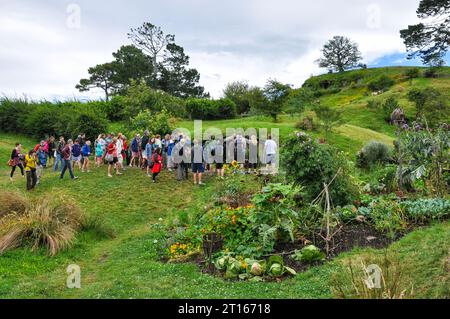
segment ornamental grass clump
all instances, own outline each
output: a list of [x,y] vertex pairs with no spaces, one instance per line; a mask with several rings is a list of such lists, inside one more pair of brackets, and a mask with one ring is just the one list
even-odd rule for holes
[[19,193],[13,192],[8,192],[0,192],[0,218],[10,214],[15,213],[21,216],[25,212],[28,206],[28,201],[24,196]]
[[34,250],[41,248],[45,248],[52,257],[60,251],[69,247],[72,245],[76,234],[81,228],[85,218],[83,212],[72,199],[62,194],[52,195],[48,195],[28,204],[25,210],[21,213],[12,211],[0,218],[0,254],[12,249],[25,246],[29,246]]

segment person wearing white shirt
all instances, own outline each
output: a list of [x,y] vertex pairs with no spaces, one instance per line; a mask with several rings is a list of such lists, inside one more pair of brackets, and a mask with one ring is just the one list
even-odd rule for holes
[[275,169],[277,150],[278,148],[276,142],[272,140],[272,136],[269,136],[267,141],[265,143],[265,151],[266,159],[267,171],[273,174],[275,173]]
[[122,133],[119,133],[118,136],[116,145],[117,149],[118,159],[118,170],[122,170],[123,168],[123,157],[122,153],[123,149],[123,137]]

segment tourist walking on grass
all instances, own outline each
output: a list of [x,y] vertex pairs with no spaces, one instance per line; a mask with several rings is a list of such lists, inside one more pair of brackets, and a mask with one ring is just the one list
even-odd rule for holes
[[65,142],[64,137],[61,136],[58,143],[56,147],[56,153],[54,167],[54,169],[55,173],[58,169],[59,164],[61,163],[61,171],[63,166],[62,159],[62,150],[63,150],[65,146]]
[[[179,159],[181,159],[180,163],[177,164],[176,177],[177,181],[187,180],[188,178],[188,173],[189,163],[191,160],[190,147],[187,147],[188,143],[186,139],[182,138],[181,138],[180,142],[176,145],[172,153],[172,156],[177,155]],[[178,154],[175,153],[178,152]]]
[[198,180],[198,185],[203,185],[202,180],[202,176],[204,172],[203,153],[203,149],[202,145],[198,140],[194,140],[194,144],[192,148],[192,156],[193,161],[192,168],[194,184],[196,185]]
[[151,163],[153,152],[153,147],[152,140],[148,140],[147,144],[145,148],[145,154],[144,156],[145,162],[144,164],[146,168],[146,173],[148,177],[152,176],[150,175]]
[[85,146],[84,144],[81,150],[81,152],[83,157],[83,161],[82,172],[86,172],[88,173],[90,172],[89,167],[89,158],[91,155],[91,143],[90,141],[86,141]]
[[95,155],[97,168],[99,168],[102,164],[105,151],[105,142],[103,139],[103,135],[99,135],[99,136],[96,141],[95,150]]
[[121,171],[122,169],[123,171],[123,159],[124,161],[123,154],[124,146],[123,141],[123,137],[122,133],[119,133],[116,140],[117,156],[118,161],[117,162],[116,167],[117,165],[117,170]]
[[148,143],[150,138],[149,135],[150,134],[149,131],[145,131],[143,136],[141,140],[141,159],[140,166],[143,168],[145,168],[147,164],[146,149]]
[[249,140],[249,153],[248,160],[249,158],[248,167],[248,173],[257,173],[258,150],[258,141],[256,136],[252,135]]
[[163,164],[163,168],[166,169],[168,168],[168,148],[170,141],[170,136],[168,133],[164,138],[162,142],[162,150]]
[[11,156],[9,163],[11,167],[10,180],[13,181],[13,177],[17,166],[18,167],[19,167],[22,177],[24,177],[24,168],[20,160],[21,155],[22,147],[20,143],[16,143],[15,147],[12,151]]
[[33,148],[33,150],[28,151],[30,152],[25,156],[25,167],[27,183],[27,190],[29,191],[35,188],[37,181],[36,169],[37,163],[36,153]]
[[116,175],[121,175],[123,174],[119,172],[117,164],[118,163],[118,159],[117,142],[117,138],[113,138],[112,142],[108,145],[105,158],[108,163],[108,177],[113,177],[112,174],[113,167],[116,171]]
[[172,139],[170,139],[170,140],[167,147],[167,169],[171,172],[172,172],[175,166],[174,164],[173,157],[172,153],[175,146],[175,141]]
[[267,173],[271,174],[275,174],[276,157],[277,151],[277,146],[276,142],[272,140],[272,136],[268,135],[268,139],[265,143],[265,147],[266,163],[266,167]]
[[39,184],[40,182],[41,177],[43,176],[43,172],[47,165],[47,154],[45,151],[45,147],[41,142],[41,145],[38,150],[36,154],[37,162],[36,173],[37,179],[37,183],[35,184]]
[[80,171],[82,169],[82,165],[81,163],[82,157],[81,150],[80,139],[76,139],[71,149],[72,153],[73,168],[75,168],[75,165],[77,165]]
[[52,136],[51,135],[47,141],[48,147],[48,166],[51,167],[51,165],[54,165],[55,159],[56,146],[55,142],[55,138]]
[[79,178],[74,176],[72,166],[72,152],[73,142],[70,138],[67,143],[62,150],[62,157],[63,167],[61,172],[60,179],[63,179],[65,174],[66,170],[69,170],[69,173],[72,180]]
[[134,166],[135,161],[137,161],[136,167],[137,166],[139,165],[139,161],[140,155],[139,157],[139,152],[140,146],[139,148],[140,138],[140,134],[137,134],[133,139],[131,142],[130,148],[131,150],[131,158],[129,166],[132,167]]
[[160,148],[158,148],[152,156],[152,161],[153,165],[152,170],[152,178],[154,184],[156,181],[157,176],[160,174],[162,167],[162,149]]

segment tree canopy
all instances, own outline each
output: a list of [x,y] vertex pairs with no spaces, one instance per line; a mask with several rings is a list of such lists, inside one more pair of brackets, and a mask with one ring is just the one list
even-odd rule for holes
[[320,67],[325,68],[332,72],[335,71],[340,72],[360,66],[359,61],[361,61],[362,57],[357,44],[353,42],[348,38],[343,36],[335,36],[325,44],[322,50],[323,57],[316,61]]
[[427,22],[423,22],[415,25],[411,25],[406,29],[399,31],[409,53],[407,58],[411,59],[416,57],[420,57],[424,64],[435,65],[441,65],[443,62],[443,58],[448,50],[450,45],[450,0],[421,0],[417,11],[417,15],[420,19],[427,20]]

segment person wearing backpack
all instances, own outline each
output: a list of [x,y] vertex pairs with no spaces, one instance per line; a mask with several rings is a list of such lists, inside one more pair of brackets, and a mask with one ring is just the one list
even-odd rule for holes
[[8,164],[11,166],[10,180],[13,181],[13,177],[17,166],[21,170],[21,174],[23,178],[24,176],[24,168],[20,160],[21,152],[21,147],[22,147],[20,143],[16,143],[15,147],[12,151],[10,160]]

